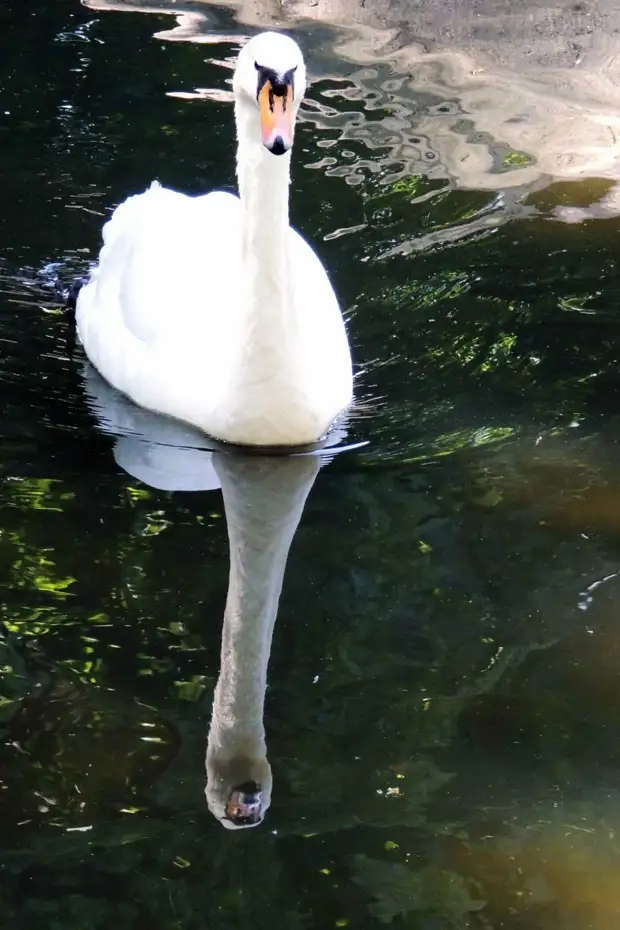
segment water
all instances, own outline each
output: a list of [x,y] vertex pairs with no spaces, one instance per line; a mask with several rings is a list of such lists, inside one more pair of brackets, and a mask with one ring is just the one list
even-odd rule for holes
[[[7,4],[2,33],[0,272],[2,435],[0,550],[2,641],[0,812],[2,833],[0,910],[7,926],[31,928],[333,928],[608,930],[620,916],[617,705],[620,696],[617,297],[619,290],[612,12],[574,6],[567,36],[539,5],[530,33],[516,15],[505,30],[492,15],[452,17],[441,45],[440,13],[429,8],[404,20],[397,3],[382,5],[373,29],[371,7],[311,6],[190,4],[180,21],[121,2]],[[359,446],[327,461],[211,460],[194,436],[136,411],[91,375],[73,346],[55,291],[95,259],[102,221],[113,204],[153,179],[191,191],[233,186],[234,135],[226,82],[237,39],[285,14],[316,75],[296,143],[293,220],[319,249],[350,316],[363,412],[340,442]],[[225,830],[205,797],[205,752],[218,744],[211,723],[229,571],[227,521],[249,552],[255,598],[267,571],[279,574],[293,534],[271,649],[254,652],[252,670],[269,657],[262,766],[264,822],[254,830]],[[251,675],[242,720],[260,739],[261,680]],[[269,609],[253,611],[238,657],[269,633]],[[218,757],[207,774],[215,794],[229,788]]]

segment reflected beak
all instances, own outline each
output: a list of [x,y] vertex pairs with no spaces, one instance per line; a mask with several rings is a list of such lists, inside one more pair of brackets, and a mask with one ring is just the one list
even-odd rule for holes
[[293,143],[293,88],[288,84],[283,95],[275,95],[271,81],[267,80],[261,89],[258,98],[261,122],[262,140],[266,148],[274,154],[280,155],[290,150]]
[[263,802],[261,790],[256,785],[247,787],[251,790],[244,790],[245,786],[232,790],[226,806],[225,817],[236,826],[251,826],[259,824],[262,820],[262,812]]

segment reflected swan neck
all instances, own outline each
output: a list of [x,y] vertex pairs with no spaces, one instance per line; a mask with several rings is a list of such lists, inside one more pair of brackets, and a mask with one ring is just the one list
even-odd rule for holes
[[230,556],[229,584],[222,633],[220,675],[215,690],[212,721],[213,737],[238,751],[250,751],[264,745],[263,714],[268,664],[274,627],[289,549],[309,493],[320,465],[318,457],[308,456],[276,460],[220,456],[215,466],[222,484],[229,538]]

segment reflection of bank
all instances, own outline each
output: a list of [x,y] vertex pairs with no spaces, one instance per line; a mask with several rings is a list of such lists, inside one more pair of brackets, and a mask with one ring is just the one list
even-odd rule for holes
[[[335,146],[328,153],[337,162],[326,167],[330,173],[340,173],[353,184],[361,171],[387,169],[399,176],[447,177],[460,188],[496,190],[520,188],[525,192],[557,180],[576,180],[594,177],[620,179],[620,88],[614,78],[614,62],[620,54],[620,32],[614,36],[613,15],[620,31],[620,10],[594,22],[571,3],[571,15],[558,19],[558,6],[526,8],[515,14],[506,0],[494,4],[490,13],[482,1],[473,12],[459,1],[403,12],[403,0],[368,0],[363,6],[346,0],[299,0],[283,5],[275,0],[234,0],[216,4],[203,0],[204,10],[179,12],[177,3],[159,8],[136,0],[82,0],[90,8],[174,14],[176,25],[156,33],[160,39],[209,43],[243,41],[246,32],[258,27],[297,27],[316,79],[347,80],[329,91],[329,100],[305,116],[322,129],[336,129],[341,140],[359,140],[367,150],[367,158],[346,162]],[[219,29],[223,7],[229,7],[241,24],[240,31]],[[614,192],[598,211],[598,216],[620,212]],[[320,21],[332,29],[318,31],[308,28],[308,20]],[[334,66],[326,52],[328,43],[340,61]],[[360,65],[356,71],[342,67],[343,60]],[[581,216],[568,213],[565,218],[575,220]],[[382,22],[381,29],[368,24]]]

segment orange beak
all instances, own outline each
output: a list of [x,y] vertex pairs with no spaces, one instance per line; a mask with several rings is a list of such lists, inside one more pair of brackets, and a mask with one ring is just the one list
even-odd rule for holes
[[274,154],[282,154],[290,149],[293,143],[293,94],[291,86],[287,86],[284,95],[278,96],[274,92],[271,82],[267,80],[261,89],[258,98],[260,113],[263,145]]

